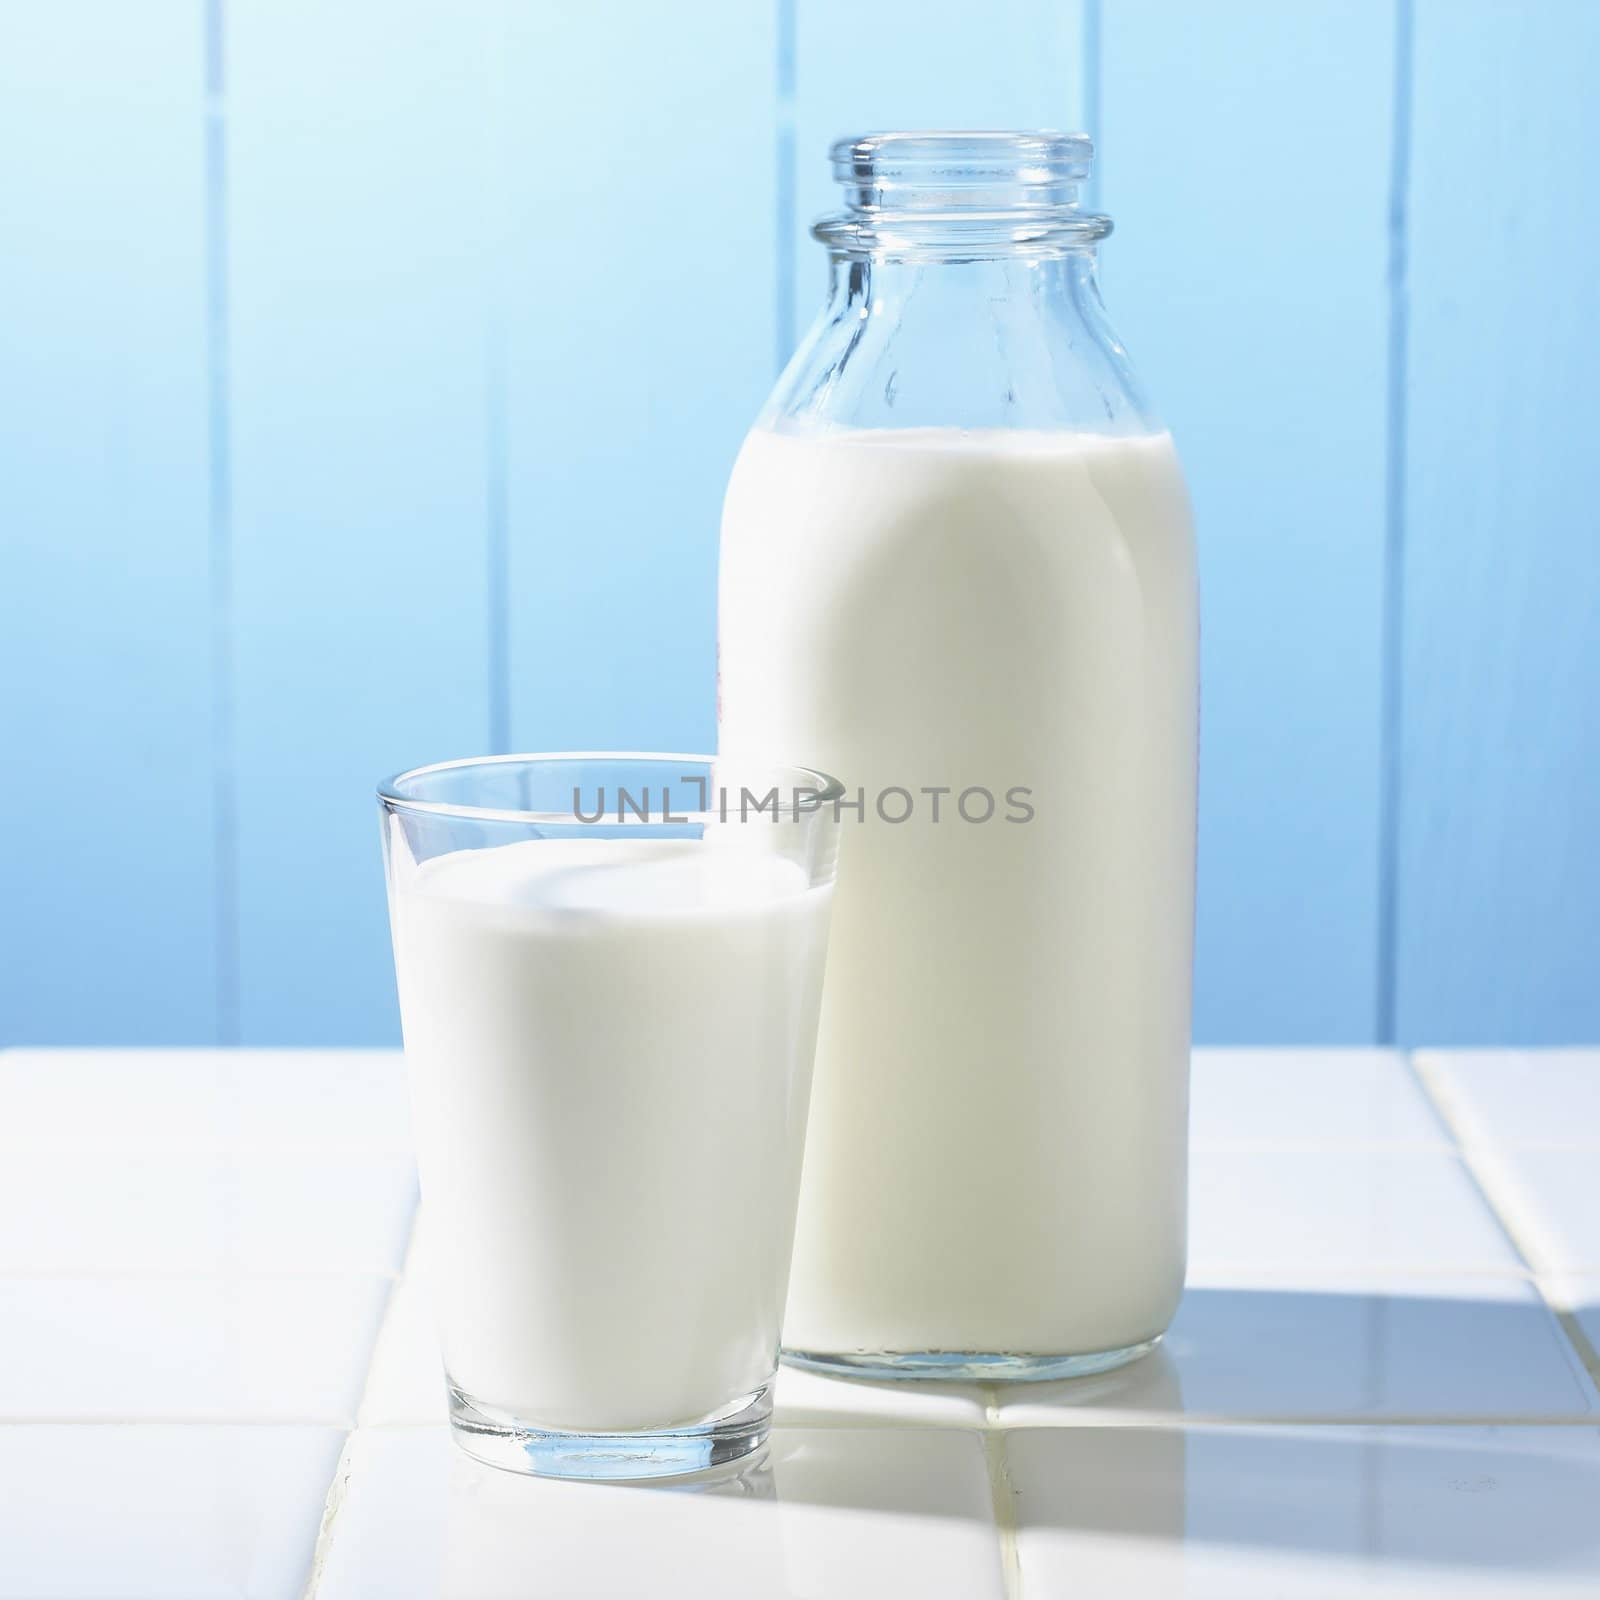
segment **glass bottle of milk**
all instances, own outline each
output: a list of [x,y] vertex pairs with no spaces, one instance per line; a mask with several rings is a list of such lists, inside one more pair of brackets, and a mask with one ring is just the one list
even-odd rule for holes
[[1086,138],[1046,133],[896,133],[841,141],[831,153],[845,204],[813,228],[830,255],[829,298],[740,452],[725,499],[720,580],[719,739],[726,754],[795,754],[845,783],[841,858],[784,1344],[791,1360],[835,1370],[962,1378],[1041,1378],[1104,1370],[1148,1350],[1172,1319],[1184,1278],[1197,733],[1197,591],[1190,507],[1170,435],[1153,418],[1099,300],[1095,252],[1111,223],[1079,205],[1091,151]]

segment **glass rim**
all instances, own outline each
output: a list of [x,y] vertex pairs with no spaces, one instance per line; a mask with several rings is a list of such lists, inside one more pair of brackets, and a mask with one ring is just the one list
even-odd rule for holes
[[[562,763],[609,762],[665,765],[698,763],[714,767],[718,762],[743,763],[766,774],[780,774],[815,783],[804,791],[817,808],[844,798],[844,784],[829,774],[798,764],[757,758],[749,760],[719,754],[617,750],[514,753],[458,758],[404,769],[380,781],[376,791],[379,802],[387,810],[462,820],[546,825],[574,822],[571,812],[482,806],[415,798],[399,792],[406,782],[449,772],[520,765],[532,767]],[[701,808],[674,815],[686,821],[717,820],[720,814],[715,808]]]

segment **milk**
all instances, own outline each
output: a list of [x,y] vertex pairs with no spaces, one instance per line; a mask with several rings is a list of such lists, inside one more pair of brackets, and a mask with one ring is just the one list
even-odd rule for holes
[[819,1000],[829,887],[810,888],[803,867],[776,854],[689,840],[566,838],[459,851],[414,864],[397,840],[391,898],[399,989],[444,1364],[452,1382],[474,1401],[540,1427],[586,1431],[653,1429],[699,1420],[767,1383],[775,1367]]
[[725,499],[720,600],[720,742],[725,754],[783,753],[833,773],[864,806],[844,827],[784,1345],[809,1353],[979,1352],[1006,1355],[1081,1355],[1125,1349],[1160,1334],[1172,1316],[1183,1280],[1197,698],[1195,565],[1188,501],[1170,438],[957,430],[757,432],[746,439]]

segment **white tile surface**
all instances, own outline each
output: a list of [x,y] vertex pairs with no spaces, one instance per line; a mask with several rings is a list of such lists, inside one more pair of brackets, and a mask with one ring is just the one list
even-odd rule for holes
[[1340,1597],[1594,1597],[1600,1587],[1600,1430],[1592,1428],[1179,1429],[1145,1428],[1019,1430],[1006,1436],[1005,1449],[1019,1526],[1018,1549],[1024,1596],[1164,1597],[1204,1600],[1336,1600]]
[[1555,1049],[1528,1051],[1418,1051],[1416,1061],[1443,1100],[1464,1139],[1484,1143],[1529,1143],[1586,1147],[1600,1154],[1600,1049]]
[[1322,1144],[1408,1146],[1447,1146],[1447,1132],[1401,1052],[1384,1050],[1203,1049],[1194,1051],[1191,1099],[1191,1138],[1196,1145],[1233,1146],[1244,1144]]
[[1298,1150],[1195,1150],[1191,1159],[1190,1260],[1198,1268],[1361,1270],[1521,1270],[1520,1260],[1459,1159],[1447,1151],[1392,1151],[1309,1148]]
[[1190,1417],[1253,1420],[1554,1420],[1595,1414],[1600,1398],[1552,1315],[1530,1281],[1509,1277],[1368,1276],[1321,1279],[1305,1273],[1258,1280],[1192,1284],[1158,1353],[1117,1373],[1059,1384],[1015,1386],[998,1390],[998,1416],[1004,1425],[1043,1425]]
[[212,1151],[243,1148],[327,1149],[408,1152],[411,1147],[403,1058],[399,1051],[171,1049],[88,1050],[12,1049],[0,1052],[0,1149],[69,1148],[85,1151]]
[[1572,1274],[1600,1271],[1600,1149],[1500,1145],[1473,1147],[1471,1158],[1533,1268],[1546,1273]]
[[285,1427],[16,1425],[0,1427],[0,1600],[202,1600],[244,1595],[253,1600],[297,1600],[303,1590],[328,1485],[332,1479],[343,1435],[336,1429]]
[[0,1276],[0,1316],[5,1358],[0,1364],[0,1420],[249,1420],[353,1422],[390,1281],[371,1277],[138,1277],[86,1278]]
[[317,1600],[413,1600],[444,1595],[462,1600],[519,1600],[533,1594],[580,1600],[593,1596],[688,1596],[756,1600],[792,1596],[820,1600],[914,1596],[921,1600],[1001,1600],[1001,1558],[983,1449],[978,1435],[950,1430],[817,1429],[776,1434],[767,1462],[730,1483],[705,1490],[566,1484],[525,1479],[475,1464],[450,1442],[446,1428],[364,1430],[352,1440],[343,1503],[325,1554]]
[[401,1155],[264,1153],[223,1154],[81,1153],[32,1149],[0,1152],[0,1272],[53,1271],[84,1273],[158,1271],[394,1272],[402,1262],[416,1193],[410,1158]]
[[[362,1415],[315,1597],[699,1595],[999,1599],[1003,1552],[984,1449],[985,1390],[851,1383],[785,1369],[769,1460],[731,1481],[697,1490],[540,1484],[478,1466],[450,1445],[418,1244],[367,1352],[406,1249],[414,1200],[399,1057],[388,1052],[0,1052],[0,1414],[0,1433],[0,1597],[300,1595],[343,1431],[309,1424]],[[1390,1053],[1200,1051],[1195,1074],[1191,1289],[1164,1349],[1131,1369],[1074,1384],[994,1389],[1003,1503],[1017,1514],[1023,1597],[1498,1596],[1600,1595],[1600,1395],[1403,1063]],[[1467,1135],[1470,1159],[1554,1297],[1600,1351],[1600,1052],[1434,1056],[1422,1069]]]

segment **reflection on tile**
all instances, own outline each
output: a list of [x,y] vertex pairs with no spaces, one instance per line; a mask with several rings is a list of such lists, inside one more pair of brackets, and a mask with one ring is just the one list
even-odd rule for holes
[[373,1278],[0,1277],[0,1328],[4,1328],[5,1362],[0,1364],[0,1417],[9,1420],[138,1419],[244,1421],[257,1420],[350,1422],[354,1417],[389,1281]]
[[1194,1052],[1191,1103],[1191,1138],[1196,1145],[1277,1144],[1364,1144],[1448,1146],[1449,1136],[1401,1052],[1388,1050],[1204,1049]]
[[397,1271],[405,1251],[416,1185],[409,1157],[377,1154],[85,1154],[30,1150],[8,1152],[0,1162],[0,1272],[218,1271],[387,1272]]
[[389,1050],[15,1049],[0,1052],[0,1147],[122,1151],[209,1151],[253,1147],[262,1148],[409,1151],[411,1144],[402,1055]]
[[888,1427],[934,1425],[974,1428],[984,1425],[987,1398],[979,1387],[931,1382],[869,1382],[836,1378],[784,1365],[779,1371],[774,1412],[779,1425],[799,1428],[832,1425],[872,1425]]
[[0,1428],[0,1596],[8,1600],[176,1600],[180,1597],[248,1595],[254,1600],[297,1600],[304,1588],[321,1514],[344,1435],[337,1429],[291,1427],[14,1425]]
[[1543,1273],[1568,1274],[1600,1271],[1600,1150],[1519,1146],[1476,1147],[1472,1155],[1488,1189],[1535,1269]]
[[1191,1163],[1190,1257],[1196,1268],[1308,1268],[1319,1271],[1392,1270],[1520,1270],[1521,1262],[1463,1166],[1451,1152],[1418,1150],[1388,1151],[1310,1148],[1299,1150],[1194,1150]]
[[1319,1280],[1304,1274],[1218,1284],[1192,1283],[1163,1346],[1152,1356],[1118,1372],[1067,1383],[1020,1386],[999,1390],[999,1417],[1007,1425],[1048,1425],[1181,1416],[1265,1420],[1434,1419],[1557,1419],[1593,1414],[1600,1400],[1552,1315],[1530,1282],[1512,1277],[1357,1277]]
[[1442,1096],[1463,1138],[1484,1143],[1540,1143],[1587,1146],[1600,1156],[1600,1050],[1554,1049],[1525,1051],[1419,1051],[1415,1060]]
[[1182,1597],[1186,1600],[1328,1600],[1344,1596],[1592,1597],[1600,1586],[1600,1430],[1592,1428],[1149,1428],[1018,1429],[1004,1439],[1019,1528],[1018,1549],[1024,1594]]
[[994,1386],[995,1412],[1000,1426],[1093,1426],[1111,1423],[1145,1422],[1153,1418],[1178,1417],[1194,1409],[1185,1390],[1178,1363],[1166,1339],[1152,1352],[1132,1364],[1107,1373],[1064,1381]]
[[352,1442],[344,1503],[326,1554],[318,1600],[410,1600],[444,1595],[464,1600],[520,1600],[531,1592],[578,1600],[588,1596],[807,1597],[849,1600],[913,1594],[920,1600],[998,1600],[1002,1593],[1000,1554],[981,1439],[959,1431],[839,1429],[779,1431],[764,1463],[733,1480],[700,1489],[567,1484],[526,1479],[475,1464],[452,1445],[444,1427],[361,1431]]
[[361,1423],[368,1425],[443,1423],[448,1417],[441,1357],[425,1284],[409,1271],[398,1284],[376,1346],[361,1409]]

